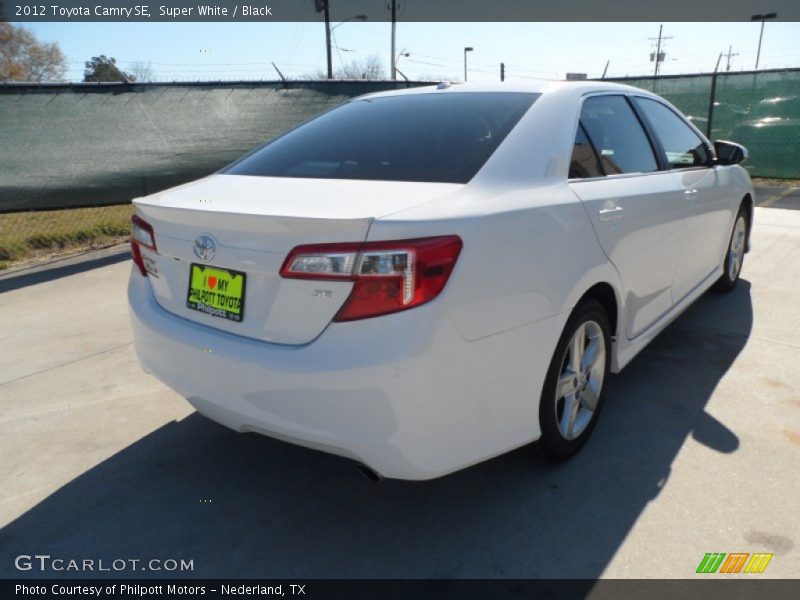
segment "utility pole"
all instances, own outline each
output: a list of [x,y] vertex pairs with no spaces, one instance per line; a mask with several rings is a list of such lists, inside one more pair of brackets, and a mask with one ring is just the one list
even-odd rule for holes
[[608,68],[610,64],[610,60],[608,60],[605,66],[601,79],[605,79],[608,69]]
[[657,48],[654,57],[655,67],[654,72],[654,76],[658,76],[659,72],[659,65],[663,60],[663,56],[661,52],[661,46],[662,40],[667,40],[672,39],[672,36],[664,37],[662,36],[663,28],[663,23],[659,27],[659,33],[657,38],[648,38],[651,40],[657,40]]
[[333,79],[331,44],[330,10],[329,9],[329,0],[314,0],[315,8],[316,12],[324,12],[326,39],[327,65],[327,79]]
[[465,47],[464,50],[464,81],[466,84],[467,80],[467,53],[473,51],[473,47]]
[[392,61],[391,70],[391,80],[397,80],[396,57],[396,0],[391,0],[391,49],[390,56]]
[[330,17],[329,0],[322,0],[324,4],[324,11],[326,34],[327,65],[327,79],[329,80],[333,79],[332,59],[331,38]]
[[505,66],[504,62],[500,62],[500,81],[503,82],[505,81]]
[[765,21],[769,19],[775,19],[778,15],[775,13],[769,13],[765,14],[757,14],[751,16],[751,21],[761,21],[761,25],[758,45],[757,54],[755,65],[755,70],[757,70],[759,65],[760,55],[763,36],[764,28]]
[[726,71],[730,71],[731,62],[731,58],[740,54],[738,53],[732,53],[732,46],[729,45],[729,49],[728,52],[725,56],[727,57],[726,70]]

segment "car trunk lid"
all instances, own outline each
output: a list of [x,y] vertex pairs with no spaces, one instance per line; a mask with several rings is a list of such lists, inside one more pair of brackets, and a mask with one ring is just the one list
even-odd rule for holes
[[[313,243],[357,242],[365,241],[372,220],[437,198],[463,186],[456,184],[278,178],[230,175],[214,175],[207,178],[134,201],[138,214],[154,228],[157,253],[143,248],[152,269],[149,279],[157,302],[166,310],[189,320],[235,334],[280,344],[304,344],[313,341],[331,321],[347,298],[352,288],[352,282],[282,279],[279,274],[283,262],[295,246]],[[238,282],[244,284],[241,294],[242,306],[235,305],[235,298],[223,294],[215,296],[210,292],[235,290]],[[218,305],[206,298],[221,298],[228,301],[230,310],[210,314]],[[209,295],[190,295],[190,280],[194,287],[202,286]],[[226,272],[236,278],[242,273],[242,279],[227,280]],[[237,322],[237,309],[241,311],[241,320]]]

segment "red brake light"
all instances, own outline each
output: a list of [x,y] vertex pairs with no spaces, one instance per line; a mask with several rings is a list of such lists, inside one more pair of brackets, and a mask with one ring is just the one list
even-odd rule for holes
[[156,251],[156,246],[154,232],[152,226],[137,215],[133,215],[132,220],[131,243],[131,251],[134,263],[136,264],[143,276],[147,276],[147,272],[141,252],[140,246],[146,247],[153,251]]
[[297,246],[286,258],[280,272],[281,277],[320,280],[341,280],[354,282],[352,292],[333,320],[337,321],[349,321],[397,312],[421,305],[435,298],[443,289],[451,273],[462,247],[462,240],[457,235],[396,241]]

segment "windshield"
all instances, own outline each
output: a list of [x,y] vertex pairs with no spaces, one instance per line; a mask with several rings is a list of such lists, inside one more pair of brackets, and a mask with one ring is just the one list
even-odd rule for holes
[[539,95],[530,93],[488,92],[466,92],[438,93],[434,92],[352,100],[319,116],[261,147],[224,170],[227,174],[283,177],[465,183],[475,175]]

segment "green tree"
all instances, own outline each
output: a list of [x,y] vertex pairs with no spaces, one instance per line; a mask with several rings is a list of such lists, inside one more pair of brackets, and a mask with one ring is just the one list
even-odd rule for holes
[[124,82],[135,81],[136,79],[134,75],[121,71],[116,65],[116,59],[112,57],[107,57],[103,55],[92,57],[91,60],[85,62],[84,79],[85,82]]
[[0,81],[30,81],[37,82],[46,81],[63,80],[66,69],[66,62],[63,54],[56,43],[41,43],[28,29],[5,22],[0,22]]

